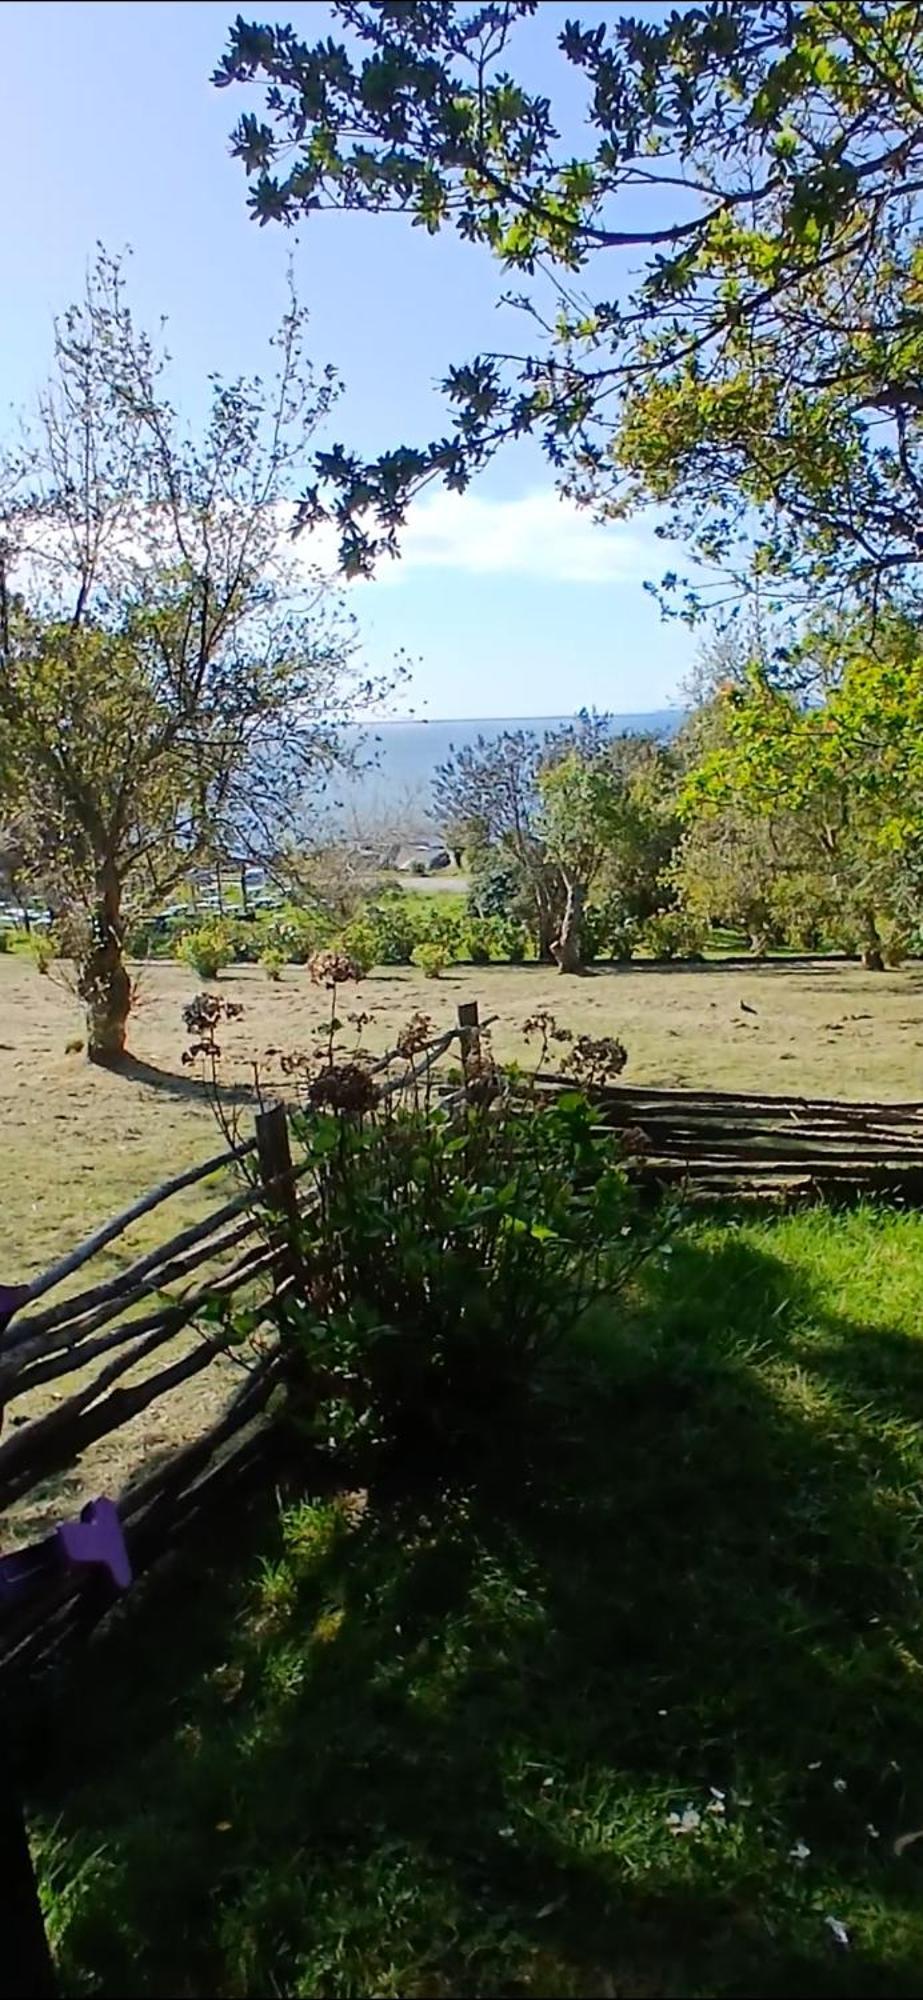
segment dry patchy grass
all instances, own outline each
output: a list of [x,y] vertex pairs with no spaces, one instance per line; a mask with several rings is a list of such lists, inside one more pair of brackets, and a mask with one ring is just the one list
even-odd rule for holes
[[[630,1050],[626,1082],[897,1100],[923,1097],[923,966],[874,976],[852,966],[822,961],[806,965],[601,968],[583,979],[564,979],[540,967],[457,967],[437,982],[408,969],[381,969],[343,999],[343,1015],[359,1006],[373,1017],[365,1039],[383,1049],[414,1008],[427,1010],[438,1028],[451,1024],[459,1001],[476,997],[497,1020],[493,1041],[500,1057],[522,1053],[521,1022],[539,1006],[549,1006],[575,1030],[620,1034]],[[66,1045],[80,1035],[80,1010],[68,990],[18,959],[0,960],[0,1194],[0,1274],[6,1281],[37,1271],[119,1207],[214,1147],[217,1136],[203,1081],[183,1069],[181,1008],[201,984],[192,972],[173,964],[149,963],[138,971],[138,1003],[130,1034],[134,1060],[125,1074],[100,1073]],[[275,986],[257,968],[239,967],[222,977],[217,991],[244,1004],[244,1016],[224,1033],[224,1072],[247,1095],[255,1060],[270,1079],[276,1062],[266,1051],[306,1046],[327,1005],[303,968],[287,968]],[[201,1190],[193,1190],[167,1211],[175,1228],[202,1202]],[[165,1225],[161,1214],[148,1225],[155,1241]]]

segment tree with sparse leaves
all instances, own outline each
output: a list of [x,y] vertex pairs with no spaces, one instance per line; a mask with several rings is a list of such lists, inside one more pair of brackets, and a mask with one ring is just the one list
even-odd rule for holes
[[127,921],[152,910],[199,858],[274,851],[292,829],[307,782],[318,780],[340,754],[339,727],[371,691],[356,670],[351,633],[323,581],[295,568],[284,550],[285,506],[335,389],[329,372],[316,380],[303,354],[303,316],[293,302],[276,339],[273,381],[212,381],[210,407],[198,436],[186,432],[167,396],[164,355],[133,322],[119,263],[100,253],[81,302],[56,323],[54,371],[23,445],[6,450],[0,474],[0,819],[17,827],[20,872],[38,876],[60,909],[87,1014],[87,1053],[97,1063],[118,1063],[124,1054],[132,987],[124,955]]
[[[585,136],[580,152],[560,136],[554,102],[516,79],[517,38],[536,11],[535,0],[462,7],[449,0],[341,0],[329,10],[339,34],[305,42],[293,28],[236,20],[215,81],[264,87],[262,105],[239,118],[232,143],[250,178],[250,210],[260,222],[300,223],[324,209],[400,212],[431,234],[448,229],[483,247],[522,284],[529,336],[520,352],[460,358],[445,382],[450,421],[440,439],[404,442],[369,464],[340,448],[319,455],[302,518],[334,517],[347,570],[366,569],[381,548],[395,549],[409,496],[432,477],[459,491],[506,439],[535,433],[565,488],[610,514],[653,500],[697,555],[741,576],[754,563],[782,591],[860,595],[913,590],[923,555],[923,240],[923,16],[913,0],[708,0],[658,17],[646,9],[586,24],[554,14],[561,85],[582,87]],[[693,614],[698,595],[672,576],[674,601]]]

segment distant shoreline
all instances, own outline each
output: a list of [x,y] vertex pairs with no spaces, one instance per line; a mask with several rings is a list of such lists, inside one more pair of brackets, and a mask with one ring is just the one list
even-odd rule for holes
[[[353,725],[346,736],[370,760],[354,774],[337,773],[331,778],[325,801],[330,822],[379,838],[387,828],[388,837],[404,841],[433,834],[432,783],[438,766],[480,740],[490,743],[509,731],[539,736],[576,724],[580,710],[569,715],[413,718],[388,717]],[[680,727],[685,711],[678,708],[630,713],[613,713],[605,718],[614,733],[647,734],[667,739]]]
[[[388,727],[468,727],[472,725],[526,729],[542,726],[561,726],[562,721],[576,721],[582,711],[576,710],[571,716],[563,718],[554,714],[523,717],[510,715],[484,716],[393,716],[368,720],[354,726],[365,729]],[[681,717],[685,712],[681,705],[651,711],[613,712],[611,719],[627,730],[634,721],[648,723],[674,715]]]

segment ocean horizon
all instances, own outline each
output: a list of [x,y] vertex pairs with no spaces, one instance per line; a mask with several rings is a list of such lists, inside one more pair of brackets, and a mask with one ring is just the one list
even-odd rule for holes
[[[346,734],[365,762],[365,768],[348,778],[339,774],[329,785],[325,806],[329,816],[361,833],[366,822],[370,831],[378,831],[383,821],[393,822],[404,837],[432,827],[432,784],[436,769],[454,753],[482,738],[489,742],[505,732],[522,730],[541,735],[577,722],[579,710],[570,715],[517,717],[387,718],[354,728]],[[646,712],[612,714],[608,718],[613,733],[628,732],[666,737],[675,733],[684,713],[678,708]]]

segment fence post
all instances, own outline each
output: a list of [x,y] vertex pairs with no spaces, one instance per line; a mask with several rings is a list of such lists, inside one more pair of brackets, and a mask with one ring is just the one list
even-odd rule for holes
[[299,1210],[293,1176],[287,1113],[284,1104],[276,1102],[259,1111],[256,1118],[256,1137],[260,1178],[264,1191],[264,1198],[272,1220],[272,1237],[274,1242],[288,1247],[287,1267],[289,1271],[297,1271],[300,1266],[298,1235]]
[[460,1002],[457,1007],[457,1018],[463,1078],[466,1091],[468,1083],[469,1069],[472,1059],[476,1064],[480,1056],[479,1009],[478,1001]]

